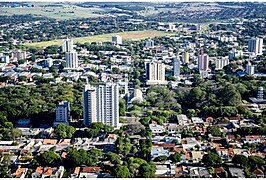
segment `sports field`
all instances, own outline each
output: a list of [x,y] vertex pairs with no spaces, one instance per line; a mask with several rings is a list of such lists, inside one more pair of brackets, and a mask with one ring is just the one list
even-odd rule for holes
[[[81,37],[77,38],[73,38],[75,44],[76,42],[80,43],[93,42],[100,41],[105,42],[109,42],[111,41],[111,37],[115,35],[119,35],[123,37],[121,38],[124,40],[130,40],[134,41],[159,36],[174,35],[174,33],[165,32],[161,31],[147,30],[145,31],[132,31],[117,33],[113,33],[100,35]],[[23,44],[26,46],[33,46],[38,48],[42,48],[53,45],[61,45],[62,41],[62,39],[58,39],[58,40],[51,41],[47,41],[34,43],[29,43]]]
[[105,9],[95,8],[83,8],[78,6],[72,5],[60,5],[62,6],[48,7],[43,6],[31,7],[17,7],[19,8],[1,7],[0,10],[0,16],[7,15],[9,16],[14,15],[33,15],[42,16],[59,20],[73,19],[78,18],[87,18],[104,16],[101,13],[105,11]]

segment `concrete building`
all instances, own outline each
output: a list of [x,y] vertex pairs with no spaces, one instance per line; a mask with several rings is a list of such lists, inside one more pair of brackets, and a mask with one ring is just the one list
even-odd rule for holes
[[135,101],[136,102],[142,102],[143,100],[143,94],[141,90],[142,89],[134,89],[134,90],[130,98],[130,101],[129,102],[131,103]]
[[237,58],[243,56],[243,51],[241,50],[231,49],[233,50],[229,51],[228,56],[229,60],[231,60],[235,58]]
[[70,103],[67,101],[63,101],[61,102],[60,102],[58,106],[56,108],[56,120],[54,122],[54,126],[55,126],[62,123],[68,125],[70,120]]
[[253,38],[249,40],[248,43],[248,51],[251,52],[255,53],[255,55],[260,55],[262,54],[263,40],[262,38]]
[[119,121],[119,89],[118,84],[108,82],[103,84],[99,84],[95,87],[91,86],[90,84],[85,86],[83,94],[83,108],[84,122],[85,126],[89,126],[91,123],[96,122],[101,122],[104,124],[114,127],[118,127],[120,126]]
[[225,57],[221,57],[223,58],[219,58],[214,60],[215,62],[215,63],[216,69],[215,67],[216,70],[223,69],[223,67],[229,64],[229,59]]
[[181,65],[180,60],[179,58],[174,58],[173,63],[173,76],[178,77],[176,76],[180,76],[180,63]]
[[187,51],[182,54],[182,59],[183,63],[187,64],[188,62],[189,64],[189,53]]
[[62,48],[63,52],[68,52],[73,51],[73,40],[68,38],[67,36],[67,39],[64,40],[62,46]]
[[4,55],[0,57],[1,62],[6,63],[6,64],[10,63],[10,59],[8,55]]
[[26,51],[23,51],[19,50],[11,53],[11,58],[14,59],[19,60],[23,60],[27,59],[27,55]]
[[167,84],[167,81],[165,81],[165,64],[159,61],[148,61],[150,62],[146,62],[145,68],[146,72],[146,83],[147,85],[160,84]]
[[254,75],[255,71],[255,66],[250,63],[250,61],[249,61],[246,66],[246,73],[249,75]]
[[146,40],[145,41],[145,47],[150,48],[154,47],[154,41],[150,39]]
[[263,87],[258,87],[257,98],[257,99],[262,100],[264,99],[264,95],[263,91],[264,91]]
[[78,55],[76,51],[69,51],[71,52],[67,52],[65,53],[66,61],[66,68],[70,69],[74,69],[78,68]]
[[118,35],[114,36],[112,36],[112,43],[115,45],[121,45],[122,43],[122,37]]
[[208,71],[209,69],[209,57],[207,53],[206,55],[203,51],[203,49],[198,57],[198,70],[201,71]]

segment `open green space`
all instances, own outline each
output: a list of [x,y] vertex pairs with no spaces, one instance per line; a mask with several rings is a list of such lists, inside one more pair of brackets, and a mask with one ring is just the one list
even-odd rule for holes
[[11,8],[7,7],[3,8],[4,7],[0,8],[0,16],[9,15],[7,16],[16,15],[26,15],[30,14],[33,15],[42,16],[59,20],[73,19],[78,18],[88,18],[104,16],[101,13],[105,12],[105,9],[95,8],[85,8],[73,5],[63,5],[61,6],[53,6],[55,7],[47,6],[26,7],[18,8]]
[[[111,37],[115,35],[119,35],[123,37],[121,38],[124,40],[131,40],[133,41],[140,40],[148,38],[152,38],[158,36],[174,35],[174,33],[165,32],[161,31],[150,30],[147,30],[143,31],[132,31],[116,33],[105,34],[101,35],[90,36],[74,38],[73,37],[74,43],[80,43],[93,42],[100,41],[105,42],[109,42],[111,41]],[[23,45],[28,46],[33,46],[38,48],[42,48],[53,45],[61,45],[62,43],[62,39],[57,39],[59,40],[48,41],[32,43],[26,43]]]

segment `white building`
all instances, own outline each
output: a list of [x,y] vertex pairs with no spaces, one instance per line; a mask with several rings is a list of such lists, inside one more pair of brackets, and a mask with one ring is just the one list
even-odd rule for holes
[[173,63],[173,74],[175,77],[180,76],[180,63],[181,65],[180,60],[179,58],[174,58]]
[[4,55],[6,56],[2,56],[0,57],[1,61],[2,62],[7,64],[10,63],[10,59],[8,55]]
[[69,124],[70,116],[70,103],[67,101],[64,101],[60,102],[58,106],[56,108],[56,120],[54,122],[54,126],[55,126],[62,123],[67,125]]
[[229,51],[228,56],[229,60],[231,60],[235,58],[237,58],[243,56],[243,51],[241,50],[231,49],[233,50]]
[[150,39],[146,40],[145,41],[145,47],[150,48],[154,47],[154,41]]
[[149,61],[151,62],[146,62],[145,68],[146,72],[146,83],[147,85],[160,84],[167,84],[167,81],[165,81],[165,64],[159,61]]
[[251,65],[250,61],[249,61],[246,66],[246,73],[249,75],[254,75],[255,73],[255,66],[253,65]]
[[70,69],[74,69],[78,68],[78,55],[76,51],[69,51],[71,52],[67,52],[65,53],[66,61],[66,68]]
[[114,36],[112,36],[112,43],[115,45],[121,45],[122,43],[122,37],[118,35]]
[[64,40],[62,46],[62,48],[63,52],[68,52],[73,51],[73,40],[68,38],[67,36],[67,39]]
[[215,67],[216,70],[223,69],[223,67],[229,64],[229,59],[224,57],[216,59],[215,58],[215,63],[216,69]]
[[108,82],[106,83],[97,85],[96,87],[91,86],[90,84],[85,86],[83,94],[83,106],[84,124],[87,126],[94,122],[101,122],[104,124],[114,127],[118,127],[120,126],[119,121],[119,89],[118,84]]
[[248,51],[251,52],[255,53],[255,55],[260,55],[262,54],[263,40],[262,38],[253,38],[249,40],[248,43]]
[[264,91],[263,87],[258,87],[257,95],[257,99],[262,100],[264,99],[264,95],[263,91]]

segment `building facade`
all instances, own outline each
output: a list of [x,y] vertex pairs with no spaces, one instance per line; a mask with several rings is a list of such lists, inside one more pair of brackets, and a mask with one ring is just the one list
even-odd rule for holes
[[180,76],[180,66],[181,62],[180,64],[180,59],[178,58],[174,58],[173,63],[173,76]]
[[263,40],[262,38],[253,38],[249,40],[248,43],[248,51],[251,52],[255,53],[255,55],[260,55],[262,54]]
[[65,124],[69,124],[70,118],[70,103],[67,101],[64,101],[60,102],[58,106],[56,108],[56,120],[54,122],[54,126],[58,125],[56,124],[61,124],[61,123]]
[[165,80],[165,64],[159,61],[148,61],[150,62],[146,62],[145,68],[146,72],[146,83],[147,85],[158,84],[166,84],[167,82]]
[[208,71],[209,69],[209,58],[208,54],[200,54],[198,57],[198,70],[201,71]]
[[104,124],[114,127],[118,127],[120,126],[119,121],[119,89],[118,84],[108,82],[103,84],[99,84],[95,87],[88,85],[85,86],[83,94],[83,98],[84,122],[85,126],[89,126],[91,123],[96,122],[101,122]]
[[62,48],[63,52],[68,52],[73,51],[73,40],[68,38],[67,36],[67,39],[65,39],[62,45]]
[[67,52],[65,53],[66,61],[66,68],[73,69],[78,68],[78,55],[76,51],[69,51],[71,52]]
[[216,70],[223,69],[223,67],[229,64],[229,59],[227,58],[221,58],[219,59],[215,59],[215,63],[216,69],[215,67]]
[[122,43],[122,37],[117,35],[115,36],[113,36],[112,39],[112,43],[115,45],[121,45]]

